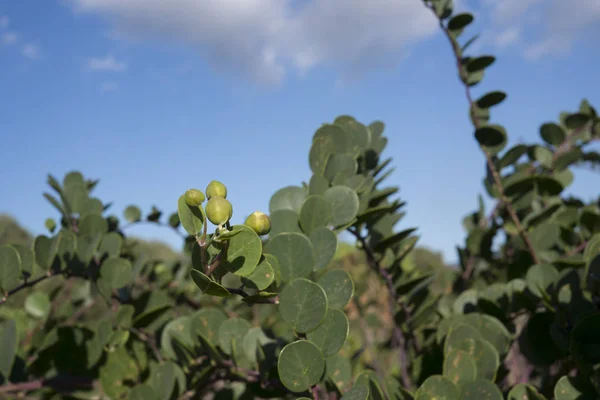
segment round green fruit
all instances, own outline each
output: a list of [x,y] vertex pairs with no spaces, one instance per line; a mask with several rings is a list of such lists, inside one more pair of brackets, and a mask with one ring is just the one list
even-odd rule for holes
[[210,199],[214,197],[219,197],[226,198],[227,196],[227,189],[225,185],[218,181],[214,180],[208,184],[208,185],[205,192],[206,192],[206,196]]
[[265,235],[269,233],[271,229],[271,222],[268,216],[264,213],[259,211],[255,211],[245,220],[245,224],[252,229],[259,235]]
[[206,215],[210,222],[215,225],[219,225],[227,222],[232,216],[232,206],[229,201],[222,197],[213,197],[208,200],[206,207]]
[[198,206],[204,202],[205,198],[205,196],[200,190],[196,189],[190,189],[185,192],[185,201],[187,205],[191,207]]

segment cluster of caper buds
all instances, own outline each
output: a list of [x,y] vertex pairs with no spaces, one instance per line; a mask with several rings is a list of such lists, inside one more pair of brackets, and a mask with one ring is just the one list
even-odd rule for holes
[[[198,189],[190,189],[185,192],[185,201],[188,206],[193,207],[200,207],[206,198],[209,198],[205,208],[206,216],[211,223],[220,227],[227,223],[231,218],[233,214],[233,209],[231,203],[226,199],[227,195],[227,189],[225,185],[219,181],[213,180],[208,185],[205,190],[206,196]],[[252,229],[259,235],[265,235],[269,233],[271,229],[271,223],[269,217],[264,213],[259,211],[255,211],[245,220],[245,224]]]

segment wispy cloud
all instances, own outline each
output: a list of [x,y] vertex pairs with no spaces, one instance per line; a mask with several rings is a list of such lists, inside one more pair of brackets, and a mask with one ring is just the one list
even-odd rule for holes
[[576,2],[561,0],[484,0],[481,11],[485,14],[490,22],[488,39],[499,48],[518,46],[526,59],[534,61],[543,57],[567,54],[578,40],[589,39],[600,33],[600,2],[596,0],[580,0]]
[[28,43],[29,44],[26,44],[21,48],[21,52],[23,56],[27,58],[32,60],[40,58],[40,50],[39,46],[34,44]]
[[118,61],[111,55],[108,55],[102,58],[90,58],[88,61],[88,69],[96,71],[102,71],[121,72],[126,71],[128,67],[127,63]]
[[142,40],[175,41],[186,44],[197,50],[215,70],[233,72],[262,83],[273,84],[281,82],[289,71],[305,72],[319,66],[334,66],[344,75],[356,76],[371,68],[393,65],[406,53],[408,46],[437,32],[434,16],[417,0],[303,0],[222,0],[218,1],[176,0],[167,1],[161,0],[69,0],[76,11],[107,16],[113,23],[116,36]]
[[4,29],[8,28],[9,24],[9,18],[6,16],[0,16],[0,29]]
[[4,45],[11,45],[15,44],[18,40],[18,36],[16,33],[12,32],[3,32],[0,36],[0,42]]

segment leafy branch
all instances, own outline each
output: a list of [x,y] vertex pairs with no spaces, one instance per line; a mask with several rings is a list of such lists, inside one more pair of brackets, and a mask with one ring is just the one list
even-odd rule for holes
[[[465,88],[465,92],[469,107],[469,112],[473,126],[477,130],[482,127],[477,114],[477,108],[472,96],[470,86],[468,82],[468,72],[462,55],[462,51],[458,43],[448,28],[440,17],[434,5],[428,0],[424,0],[424,4],[432,11],[438,20],[441,29],[450,42],[455,59],[461,81]],[[535,264],[539,264],[540,260],[528,235],[515,211],[510,198],[506,195],[499,172],[494,162],[492,155],[486,150],[482,148],[486,159],[487,166],[491,174],[500,199],[528,249]]]

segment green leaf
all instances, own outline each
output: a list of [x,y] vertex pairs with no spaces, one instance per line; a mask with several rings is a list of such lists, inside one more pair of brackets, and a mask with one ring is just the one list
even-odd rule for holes
[[266,247],[266,252],[273,255],[277,258],[279,264],[281,275],[281,281],[286,282],[296,278],[309,276],[312,271],[315,264],[315,250],[309,239],[305,235],[297,233],[282,233],[270,239]]
[[475,137],[479,143],[485,151],[492,155],[496,154],[502,150],[505,146],[507,142],[507,135],[505,129],[500,125],[494,124],[490,124],[476,129],[475,133]]
[[27,297],[25,301],[24,307],[27,313],[33,317],[43,319],[47,317],[50,311],[50,300],[48,294],[41,292],[34,292]]
[[527,285],[527,287],[532,294],[539,298],[544,297],[547,293],[548,288],[557,280],[559,274],[556,268],[551,264],[536,264],[529,268],[525,278]]
[[343,356],[339,353],[338,353],[326,359],[326,375],[335,386],[342,393],[351,387],[352,383],[352,365],[348,357]]
[[416,392],[414,399],[417,400],[459,400],[459,393],[455,385],[449,379],[439,375],[432,375],[425,380]]
[[466,65],[466,70],[470,73],[477,72],[483,70],[491,65],[495,62],[495,57],[487,55],[482,56],[470,59]]
[[543,140],[547,143],[554,146],[559,146],[564,142],[566,138],[566,134],[560,125],[553,123],[546,123],[540,126],[540,135]]
[[349,324],[347,316],[343,311],[336,309],[328,309],[324,321],[313,331],[307,334],[307,339],[314,343],[321,351],[324,357],[329,357],[337,353],[343,346],[348,336],[349,328]]
[[260,260],[262,253],[262,241],[256,232],[246,225],[235,225],[231,228],[235,230],[241,230],[243,231],[229,240],[228,246],[225,252],[225,258],[223,264],[225,268],[234,274],[239,276],[246,277],[250,275],[256,268]]
[[117,311],[116,322],[117,327],[123,329],[128,329],[132,326],[133,316],[135,312],[135,308],[131,305],[121,305]]
[[275,273],[273,268],[269,262],[266,257],[262,257],[259,263],[255,269],[247,278],[247,282],[249,287],[259,290],[264,290],[269,287],[275,278]]
[[392,248],[399,243],[400,243],[409,237],[417,228],[410,228],[394,234],[382,240],[375,246],[374,250],[379,253],[383,252],[387,248]]
[[274,255],[264,252],[263,251],[263,255],[269,263],[273,269],[274,273],[274,281],[276,286],[279,286],[281,282],[281,268],[278,260]]
[[470,354],[463,350],[453,350],[445,355],[443,366],[443,375],[459,387],[466,382],[473,381],[477,378],[477,366],[475,361]]
[[512,388],[508,394],[507,400],[546,400],[545,396],[541,395],[533,385],[523,383],[519,383]]
[[[498,369],[500,365],[499,355],[493,345],[487,341],[480,338],[480,334],[471,326],[461,325],[452,328],[446,338],[444,353],[447,354],[454,350],[463,350],[470,354],[476,362],[477,366],[478,377],[485,379],[494,380]],[[471,328],[471,331],[465,328]]]
[[475,35],[465,42],[465,43],[461,48],[461,53],[463,53],[479,38],[479,34],[477,34]]
[[0,246],[0,291],[7,292],[15,287],[19,284],[21,275],[21,259],[18,251],[11,245],[7,244]]
[[33,268],[35,256],[33,250],[29,247],[22,244],[12,244],[11,246],[19,253],[21,270],[23,277],[29,277],[33,272]]
[[342,309],[349,303],[354,293],[354,283],[349,273],[341,269],[333,269],[328,271],[318,279],[318,283],[324,290],[327,296],[328,304],[328,308]]
[[350,154],[335,154],[328,158],[323,175],[329,182],[331,182],[350,177],[355,175],[358,169],[358,165],[354,156]]
[[207,307],[201,309],[193,314],[191,317],[193,322],[192,323],[195,332],[200,335],[204,336],[209,343],[215,343],[218,339],[219,335],[218,334],[220,326],[227,320],[226,314],[214,307]]
[[477,100],[476,101],[476,105],[480,108],[489,108],[499,104],[504,101],[507,96],[505,92],[499,91],[494,91],[487,93]]
[[543,166],[547,168],[552,168],[554,154],[551,150],[547,148],[542,146],[537,145],[533,147],[533,153],[534,159],[540,163]]
[[312,231],[309,237],[311,243],[314,249],[316,258],[313,270],[318,271],[327,267],[334,258],[337,248],[338,240],[336,234],[326,227],[318,228]]
[[522,144],[518,144],[510,149],[503,155],[498,163],[498,168],[504,168],[516,162],[528,151],[528,147]]
[[539,225],[534,229],[530,232],[529,237],[533,246],[536,251],[540,251],[547,250],[551,248],[559,242],[561,234],[561,230],[559,225],[555,223],[551,222],[546,222]]
[[137,206],[134,205],[130,205],[125,208],[124,212],[124,216],[125,220],[131,223],[140,221],[142,216],[141,211]]
[[311,170],[315,175],[321,176],[325,173],[325,168],[329,159],[335,154],[337,150],[332,137],[320,137],[313,141],[313,142],[309,152],[309,163]]
[[220,325],[218,333],[218,343],[223,352],[228,355],[237,354],[242,354],[244,350],[243,345],[243,339],[251,328],[252,327],[248,321],[239,317],[234,317],[225,321]]
[[120,255],[123,244],[123,237],[119,233],[115,232],[110,232],[103,236],[99,246],[98,251],[101,257],[117,257]]
[[302,206],[299,218],[299,222],[302,229],[309,236],[314,230],[322,227],[326,227],[330,220],[332,215],[332,213],[329,202],[327,201],[325,197],[318,195],[312,195],[307,197]]
[[48,193],[44,192],[43,195],[62,215],[66,215],[66,212],[63,206],[55,197]]
[[452,15],[453,7],[453,0],[439,0],[432,2],[433,9],[436,14],[441,21],[447,18]]
[[60,233],[52,238],[42,235],[36,237],[34,244],[35,261],[40,268],[47,271],[52,267],[53,263],[58,251],[62,235]]
[[555,400],[596,400],[597,395],[592,385],[587,382],[583,382],[575,378],[567,376],[562,376],[558,381],[554,389],[554,394]]
[[572,130],[581,128],[582,127],[590,120],[590,116],[582,113],[572,113],[574,114],[569,114],[565,119],[565,124],[568,129],[572,129]]
[[316,329],[323,321],[326,315],[328,303],[326,294],[321,286],[304,278],[296,278],[288,283],[281,292],[280,296],[279,311],[284,320],[297,332],[302,333],[307,333]]
[[128,399],[131,400],[160,400],[157,393],[153,387],[147,384],[142,384],[137,386],[136,386],[130,391]]
[[[164,400],[168,400],[181,394],[186,391],[186,378],[183,372],[179,366],[173,362],[167,361],[157,366],[153,372],[151,379],[151,383],[159,399]],[[173,394],[175,390],[175,396]]]
[[261,327],[253,327],[248,331],[243,340],[244,356],[252,362],[256,362],[258,360],[257,356],[257,352],[260,352],[262,347],[270,343],[274,343],[276,341],[268,337],[265,333]]
[[168,322],[163,329],[160,338],[161,351],[169,358],[176,360],[178,356],[172,341],[175,340],[176,346],[181,345],[190,351],[194,348],[195,331],[194,321],[191,317],[185,316],[180,316]]
[[219,297],[227,297],[231,295],[229,291],[224,287],[203,273],[193,268],[190,273],[193,280],[203,293],[206,294]]
[[359,207],[359,198],[355,191],[345,186],[339,185],[327,189],[323,196],[329,202],[331,210],[331,223],[335,226],[340,226],[348,223],[355,219],[358,213]]
[[464,318],[460,318],[456,324],[452,324],[449,329],[444,346],[444,353],[446,354],[453,350],[457,348],[456,346],[466,338],[475,339],[482,339],[480,332],[476,328],[466,324],[463,322]]
[[501,355],[505,354],[508,350],[512,341],[512,336],[502,322],[493,316],[479,313],[469,313],[462,318],[461,323],[467,324],[477,329],[481,336],[481,338],[491,343]]
[[455,15],[448,21],[447,28],[450,33],[456,38],[464,29],[467,26],[471,23],[474,19],[473,15],[469,13],[460,13]]
[[600,346],[600,314],[591,314],[580,319],[571,332],[569,350],[580,368],[580,371],[585,374],[590,373],[595,370],[594,366],[600,363],[600,353],[597,351]]
[[283,385],[292,392],[297,393],[302,392],[308,389],[319,381],[325,370],[325,361],[318,347],[309,341],[303,340],[299,340],[286,345],[281,351],[278,361],[277,367],[279,376]]
[[271,226],[271,230],[268,237],[272,238],[281,233],[292,232],[302,233],[299,223],[299,215],[295,212],[291,210],[287,209],[283,209],[274,211],[270,214]]
[[369,391],[369,387],[363,384],[357,384],[351,389],[342,396],[340,400],[368,400],[370,392]]
[[111,289],[118,289],[124,287],[130,283],[133,279],[131,262],[127,259],[115,257],[114,258],[110,258],[103,262],[100,269],[100,276],[107,282]]
[[369,389],[370,395],[369,397],[373,400],[386,400],[383,390],[378,378],[373,370],[366,369],[362,371],[356,379],[355,382],[357,385],[361,384],[368,385]]
[[269,207],[270,214],[277,210],[286,209],[291,210],[299,214],[300,214],[302,206],[307,196],[306,190],[304,188],[297,186],[287,186],[275,192],[270,200]]
[[461,388],[460,395],[460,400],[480,400],[484,399],[489,400],[504,400],[502,393],[498,387],[495,384],[488,380],[482,379],[478,379],[478,380],[470,382],[465,383]]
[[335,119],[334,124],[342,127],[350,141],[350,149],[353,154],[361,153],[369,144],[371,142],[370,131],[365,125],[357,121],[354,117],[348,116],[341,116]]
[[309,195],[322,195],[329,187],[329,182],[324,176],[315,174],[311,178],[309,182]]
[[18,341],[16,320],[12,319],[0,323],[0,354],[2,355],[0,358],[0,376],[3,376],[5,381],[9,379],[17,351]]
[[203,207],[191,207],[186,203],[185,199],[185,195],[181,195],[178,199],[177,205],[178,213],[179,220],[184,229],[189,235],[196,236],[201,232],[206,219]]

